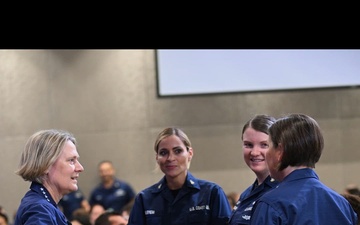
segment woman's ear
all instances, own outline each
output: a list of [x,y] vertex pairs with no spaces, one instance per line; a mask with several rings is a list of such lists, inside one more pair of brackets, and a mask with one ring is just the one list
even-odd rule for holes
[[281,162],[283,155],[284,151],[284,147],[283,147],[282,143],[279,143],[277,148],[276,150],[277,158],[278,162]]
[[193,152],[193,148],[191,147],[188,148],[189,156],[189,160],[190,162],[192,158],[194,153]]

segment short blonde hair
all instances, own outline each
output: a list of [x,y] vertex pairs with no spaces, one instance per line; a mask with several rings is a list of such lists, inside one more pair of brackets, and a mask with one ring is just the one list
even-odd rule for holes
[[42,184],[43,177],[48,169],[57,159],[61,153],[66,142],[70,141],[76,145],[76,140],[74,136],[70,133],[66,131],[60,130],[51,129],[47,130],[41,130],[35,133],[28,139],[26,143],[23,151],[21,157],[18,169],[15,173],[20,176],[26,181],[35,181]]

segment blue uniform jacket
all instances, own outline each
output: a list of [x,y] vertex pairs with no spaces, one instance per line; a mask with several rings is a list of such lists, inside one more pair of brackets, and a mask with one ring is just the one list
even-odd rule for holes
[[165,177],[157,183],[141,191],[136,197],[130,216],[128,225],[189,225],[193,224],[202,225],[225,225],[230,217],[231,209],[225,193],[219,185],[208,181],[195,178],[190,172],[188,172],[187,179],[175,198],[174,197],[171,191],[167,186]]
[[19,207],[16,214],[14,225],[66,225],[70,224],[64,215],[60,210],[55,202],[52,198],[50,194],[44,186],[36,182],[32,182],[29,190],[22,199]]
[[63,197],[60,201],[58,205],[62,207],[64,215],[65,215],[70,222],[72,219],[72,215],[74,211],[82,207],[81,203],[85,198],[82,192],[78,189],[79,190],[70,193],[64,196]]
[[111,210],[119,211],[128,203],[135,197],[135,192],[131,186],[127,183],[123,181],[116,179],[112,187],[108,189],[104,188],[102,184],[99,184],[91,193],[89,201],[90,205],[99,204],[103,206],[106,210],[113,209]]
[[256,181],[241,194],[239,200],[236,204],[232,212],[229,222],[230,225],[245,225],[250,224],[250,221],[252,209],[253,205],[257,199],[265,193],[278,185],[278,182],[273,179],[269,176],[264,180],[264,182],[263,183],[256,187],[257,181]]
[[275,188],[264,194],[254,205],[251,223],[253,225],[265,224],[270,225],[278,224],[285,225],[305,224],[310,225],[327,225],[331,224],[338,225],[357,225],[357,216],[348,201],[339,194],[322,183],[313,169],[306,168],[304,169],[298,169],[292,172]]

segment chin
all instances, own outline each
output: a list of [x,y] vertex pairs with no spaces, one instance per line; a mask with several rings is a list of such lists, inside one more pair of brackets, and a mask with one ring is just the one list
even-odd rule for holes
[[77,191],[78,189],[78,187],[79,186],[75,185],[70,188],[70,192]]

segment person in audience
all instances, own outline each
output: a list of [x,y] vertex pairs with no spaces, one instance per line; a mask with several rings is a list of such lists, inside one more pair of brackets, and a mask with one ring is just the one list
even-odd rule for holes
[[238,192],[228,192],[230,193],[226,193],[228,194],[226,195],[230,205],[231,209],[233,209],[239,199],[240,195]]
[[250,224],[254,225],[265,224],[279,224],[283,225],[306,224],[326,224],[357,225],[357,215],[348,201],[338,193],[321,182],[314,169],[321,156],[324,145],[324,141],[321,129],[317,122],[311,117],[307,115],[299,113],[294,114],[290,114],[279,119],[269,128],[269,148],[266,153],[265,157],[271,177],[280,182],[278,186],[264,194],[256,201],[253,207]]
[[74,136],[66,131],[51,129],[49,130],[41,130],[30,136],[21,155],[19,166],[16,174],[22,177],[23,180],[31,182],[30,189],[22,199],[15,216],[15,225],[24,225],[28,224],[47,225],[51,224],[66,225],[70,223],[57,205],[63,196],[78,189],[78,180],[80,173],[85,170],[79,161],[79,155],[76,146],[76,140]]
[[360,196],[356,194],[344,193],[340,194],[348,201],[356,213],[357,213],[358,217],[358,221],[357,225],[360,225]]
[[0,225],[9,225],[9,222],[8,217],[6,213],[0,212]]
[[269,148],[268,133],[269,135],[269,127],[275,122],[275,118],[264,114],[260,114],[252,118],[245,123],[242,130],[242,146],[243,158],[248,167],[253,171],[256,176],[254,183],[245,190],[241,194],[233,209],[229,222],[230,225],[246,224],[250,224],[252,207],[254,202],[265,193],[277,186],[278,182],[271,178],[270,174],[265,161],[265,155]]
[[129,218],[134,202],[134,200],[133,200],[127,204],[123,207],[121,211],[121,214],[128,222]]
[[88,201],[85,197],[83,193],[79,188],[77,191],[75,191],[63,196],[58,205],[65,215],[70,222],[73,218],[72,217],[74,211],[81,208],[88,212],[90,211],[90,206]]
[[221,187],[215,183],[197,178],[190,173],[189,169],[191,161],[194,155],[194,151],[190,141],[186,134],[181,129],[174,127],[169,127],[160,132],[156,139],[154,147],[156,161],[164,176],[159,182],[143,190],[137,194],[133,207],[130,214],[129,225],[159,225],[182,224],[223,225],[228,221],[231,212],[231,208],[227,199],[226,195]]
[[344,193],[352,194],[360,196],[360,190],[358,186],[359,185],[353,184],[348,184],[345,188]]
[[102,182],[96,186],[92,191],[90,195],[90,199],[89,201],[90,205],[99,204],[103,206],[105,210],[110,210],[119,211],[128,203],[134,199],[135,195],[135,191],[130,184],[115,177],[115,169],[112,162],[108,160],[106,160],[99,163],[98,167],[99,175]]
[[113,211],[106,211],[98,217],[95,221],[95,225],[127,225],[128,223],[126,219],[124,219],[120,213],[121,212]]
[[79,208],[75,210],[74,210],[72,215],[72,219],[71,221],[72,225],[91,225],[90,218],[90,216],[89,211],[84,208]]
[[91,206],[90,211],[90,223],[93,225],[95,224],[95,220],[103,213],[105,212],[105,211],[104,207],[100,204],[95,204]]

